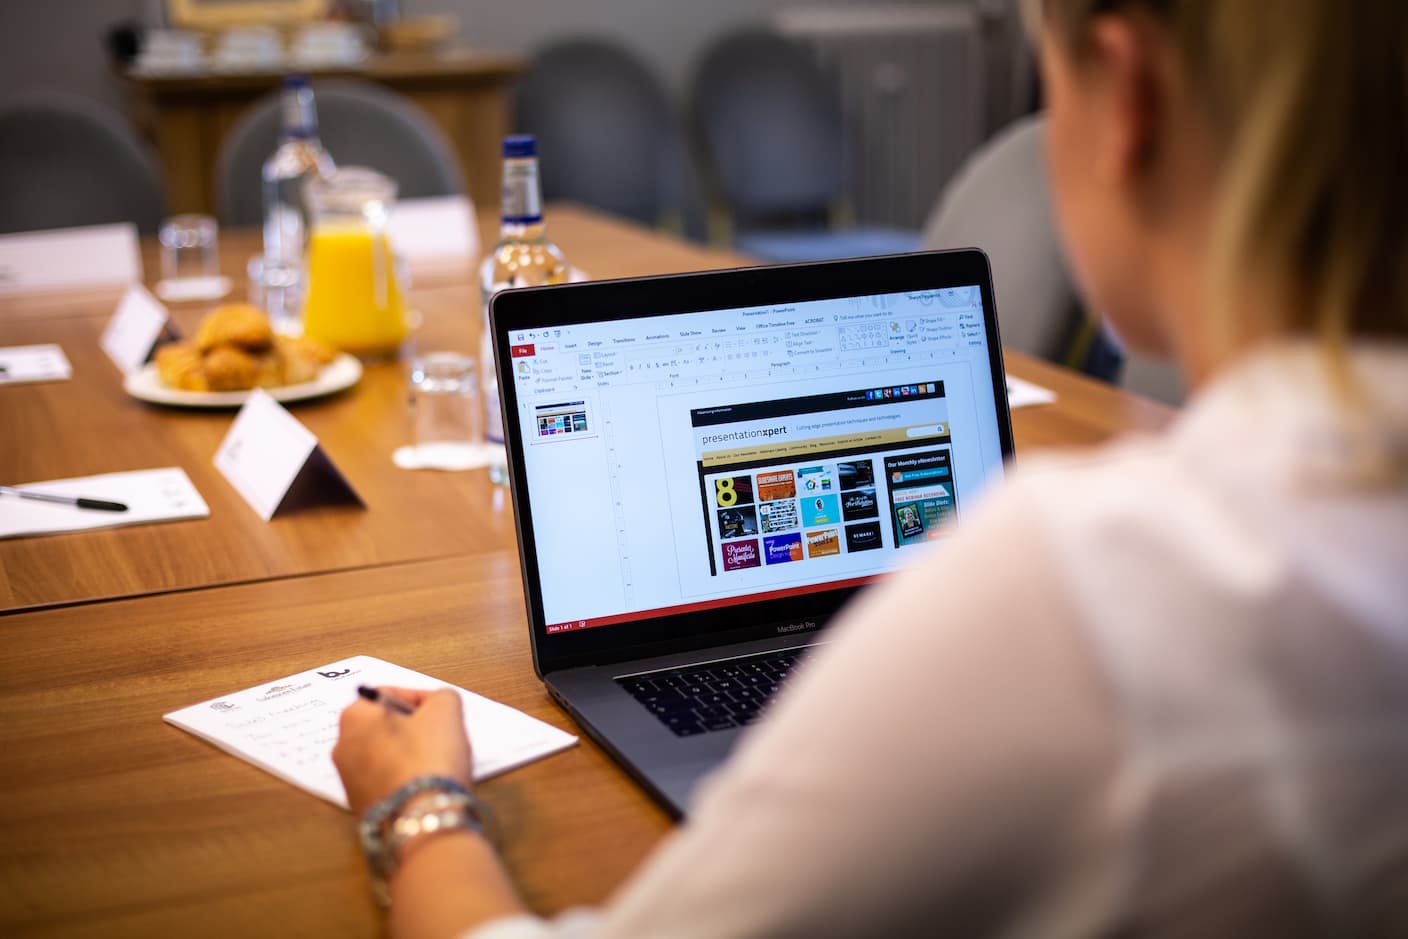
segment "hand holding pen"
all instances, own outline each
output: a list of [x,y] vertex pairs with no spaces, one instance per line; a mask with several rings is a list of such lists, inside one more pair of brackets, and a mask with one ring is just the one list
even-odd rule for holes
[[450,776],[469,788],[473,782],[473,757],[465,731],[460,695],[450,688],[431,691],[397,688],[362,688],[358,690],[359,698],[341,713],[339,740],[333,750],[333,761],[343,781],[352,811],[360,818],[367,808],[386,797],[410,779],[426,774]]
[[389,710],[404,715],[412,715],[415,711],[414,707],[394,696],[383,693],[379,689],[363,685],[359,685],[357,690],[360,697],[373,703],[380,703]]

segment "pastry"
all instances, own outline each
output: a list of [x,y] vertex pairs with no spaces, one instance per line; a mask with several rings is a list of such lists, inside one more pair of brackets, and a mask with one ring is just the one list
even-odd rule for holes
[[202,353],[208,353],[220,346],[233,346],[248,352],[261,353],[270,349],[274,341],[274,334],[267,316],[256,307],[246,304],[227,304],[215,308],[201,322],[196,335],[196,345]]
[[306,337],[290,337],[281,335],[276,337],[275,352],[282,364],[282,384],[298,384],[314,380],[322,367],[332,361],[336,353],[320,342]]
[[337,352],[316,339],[275,335],[264,313],[249,305],[231,304],[216,308],[201,321],[194,342],[180,342],[163,346],[155,357],[159,380],[166,386],[189,391],[243,391],[256,387],[271,388],[314,381],[322,368],[336,358]]
[[156,352],[155,363],[160,381],[169,387],[190,391],[208,391],[209,387],[203,368],[202,356],[194,346],[186,342],[179,342],[161,346]]
[[203,368],[210,390],[219,391],[247,390],[255,387],[261,374],[262,368],[260,360],[246,351],[231,345],[220,345],[210,350],[203,358]]

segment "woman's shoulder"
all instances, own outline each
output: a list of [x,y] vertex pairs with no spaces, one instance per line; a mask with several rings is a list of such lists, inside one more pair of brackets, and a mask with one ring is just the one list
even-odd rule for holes
[[[1378,354],[1354,360],[1385,405],[1368,419],[1347,407],[1317,364],[1293,349],[1257,358],[1198,396],[1166,433],[1072,454],[1043,455],[1024,462],[993,500],[993,514],[1026,520],[1028,551],[1039,551],[1081,627],[1112,675],[1139,678],[1128,686],[1144,698],[1164,695],[1187,704],[1182,681],[1196,672],[1212,683],[1219,669],[1233,686],[1292,633],[1309,648],[1408,646],[1401,620],[1408,599],[1401,559],[1408,556],[1408,484],[1364,475],[1379,448],[1391,445],[1408,421],[1393,396],[1408,393],[1408,360]],[[1329,656],[1314,656],[1333,670]]]
[[1082,452],[1043,454],[1021,462],[1009,481],[1010,497],[1022,500],[1058,541],[1096,554],[1159,545],[1163,551],[1203,553],[1227,539],[1248,551],[1258,544],[1295,551],[1302,541],[1323,541],[1325,528],[1349,522],[1363,532],[1392,533],[1385,514],[1408,512],[1408,484],[1374,476],[1375,467],[1408,451],[1408,346],[1355,350],[1345,361],[1346,386],[1327,366],[1323,354],[1305,345],[1286,345],[1254,355],[1198,393],[1163,435],[1127,438]]

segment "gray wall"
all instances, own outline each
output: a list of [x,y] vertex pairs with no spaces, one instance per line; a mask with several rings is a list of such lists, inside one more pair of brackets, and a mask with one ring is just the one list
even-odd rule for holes
[[[463,43],[482,48],[525,53],[558,37],[582,33],[612,37],[634,50],[668,82],[677,94],[682,93],[693,61],[711,39],[736,26],[765,18],[778,9],[809,4],[809,0],[505,0],[401,0],[403,14],[450,13],[459,18]],[[159,0],[0,0],[0,95],[31,89],[60,89],[89,96],[119,108],[125,102],[121,82],[110,71],[102,37],[108,26],[127,18],[154,21],[163,5]],[[822,0],[841,5],[960,2],[964,0]]]
[[125,106],[120,80],[112,74],[103,38],[107,27],[122,20],[140,19],[152,6],[149,0],[0,0],[0,96],[28,90],[63,90],[91,97],[118,108]]
[[817,5],[858,6],[941,3],[947,0],[509,0],[501,4],[481,0],[401,0],[405,13],[452,13],[460,19],[462,39],[471,45],[527,52],[554,39],[575,34],[589,34],[612,38],[635,51],[665,79],[677,95],[682,94],[694,61],[712,39],[725,32],[748,23],[763,21],[775,11],[790,7]]

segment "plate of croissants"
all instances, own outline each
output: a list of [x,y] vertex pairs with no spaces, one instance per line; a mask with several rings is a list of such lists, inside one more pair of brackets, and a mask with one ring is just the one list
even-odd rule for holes
[[252,388],[262,388],[279,401],[292,402],[323,396],[351,387],[361,378],[362,366],[355,357],[340,353],[313,339],[275,333],[267,316],[258,308],[244,304],[226,304],[211,311],[201,322],[193,339],[160,345],[152,361],[126,378],[123,388],[134,397],[151,403],[198,408],[236,407],[243,404]]

